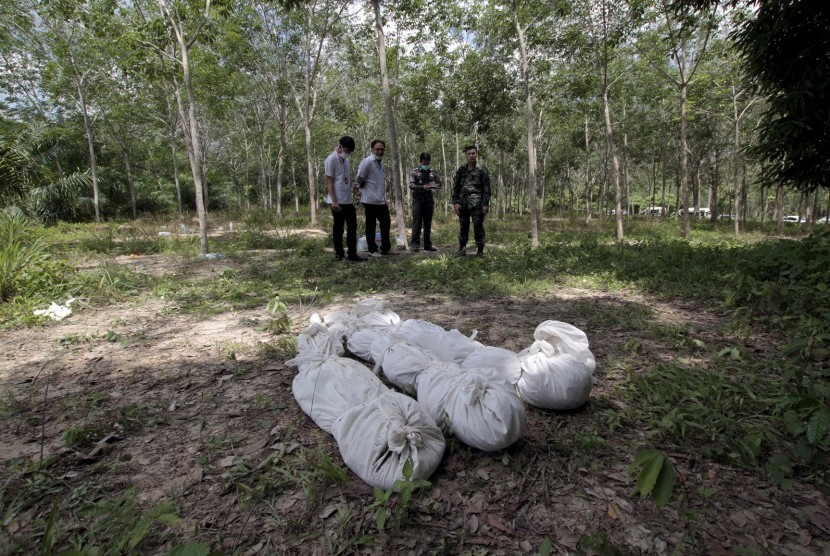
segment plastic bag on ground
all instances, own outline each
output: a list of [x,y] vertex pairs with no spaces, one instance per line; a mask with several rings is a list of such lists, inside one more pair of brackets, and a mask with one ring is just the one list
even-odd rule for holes
[[33,310],[33,316],[47,316],[53,320],[58,321],[62,320],[72,314],[71,306],[74,302],[76,298],[69,298],[64,306],[52,301],[50,305],[47,309]]
[[349,358],[326,356],[319,354],[300,355],[286,363],[300,366],[300,372],[296,375],[292,384],[292,391],[301,409],[322,429],[331,434],[334,422],[347,411],[368,401],[375,399],[389,390],[372,371],[360,363]]
[[398,328],[398,333],[409,339],[413,344],[427,351],[436,359],[443,361],[460,363],[465,359],[477,348],[483,345],[474,340],[476,332],[470,337],[465,336],[457,330],[446,331],[441,327],[429,322],[417,319],[410,319],[402,322]]
[[386,337],[379,336],[371,345],[372,358],[375,362],[375,372],[381,367],[384,374],[388,380],[408,394],[415,394],[417,385],[417,377],[433,362],[433,358],[426,352],[420,348],[411,344],[407,338],[399,335],[390,335]]
[[445,448],[445,439],[433,420],[416,401],[409,397],[393,391],[389,391],[377,398],[349,410],[335,421],[332,432],[347,466],[364,481],[371,485],[385,489],[393,488],[395,482],[403,478],[403,468],[410,457],[413,465],[412,479],[427,479],[440,464]]
[[514,387],[496,369],[469,369],[450,363],[436,363],[418,377],[417,388],[418,399],[425,411],[433,417],[439,426],[447,425],[461,442],[484,451],[495,451],[503,449],[511,445],[523,436],[526,423],[525,408]]
[[517,384],[521,376],[522,370],[521,363],[516,353],[503,348],[491,346],[482,346],[477,348],[461,363],[462,367],[473,369],[478,368],[492,368],[498,371],[511,384]]

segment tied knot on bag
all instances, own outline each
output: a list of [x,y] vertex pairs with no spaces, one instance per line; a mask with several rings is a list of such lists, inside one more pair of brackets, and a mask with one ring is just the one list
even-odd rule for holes
[[465,403],[468,405],[478,404],[488,389],[487,379],[481,376],[468,374],[471,379],[467,381],[462,387],[462,390],[465,396]]
[[358,303],[352,310],[350,315],[354,318],[358,318],[374,312],[383,312],[387,310],[390,304],[387,300],[368,299]]
[[314,336],[322,334],[329,334],[329,328],[321,322],[313,322],[301,333],[310,336]]
[[402,454],[407,448],[420,448],[423,444],[423,439],[419,430],[415,428],[407,426],[393,426],[388,430],[387,437],[387,443],[390,450],[398,454]]
[[328,354],[316,351],[310,351],[299,354],[296,358],[286,361],[286,364],[299,367],[316,366],[322,366],[325,362],[331,358]]
[[554,357],[561,354],[561,351],[556,346],[545,340],[536,340],[530,347],[528,353],[532,355],[535,355],[540,353],[546,357]]

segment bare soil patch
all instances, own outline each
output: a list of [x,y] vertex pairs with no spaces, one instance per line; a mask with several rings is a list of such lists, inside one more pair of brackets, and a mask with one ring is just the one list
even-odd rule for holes
[[[724,317],[703,307],[656,302],[633,293],[563,289],[552,295],[524,299],[460,300],[439,295],[382,294],[402,318],[421,318],[469,334],[477,329],[480,342],[517,351],[530,344],[535,326],[547,319],[567,321],[587,332],[598,362],[591,402],[577,412],[557,413],[529,408],[526,438],[504,452],[483,453],[451,441],[429,491],[414,500],[400,530],[376,532],[372,489],[350,473],[345,483],[302,478],[321,467],[314,454],[326,453],[335,465],[344,467],[333,439],[306,417],[293,400],[290,386],[296,370],[283,363],[291,355],[279,349],[279,339],[259,328],[268,316],[264,309],[199,318],[181,314],[168,302],[121,303],[101,308],[81,308],[67,320],[40,328],[9,331],[0,336],[0,386],[11,410],[0,437],[0,453],[5,481],[21,480],[7,471],[12,461],[55,457],[54,473],[63,475],[68,490],[90,482],[115,495],[132,484],[146,509],[170,499],[178,503],[178,538],[202,540],[227,553],[440,553],[503,554],[534,553],[549,538],[554,553],[585,552],[586,539],[604,539],[626,554],[721,553],[743,546],[763,553],[830,554],[830,509],[823,494],[803,484],[785,492],[751,471],[714,464],[689,453],[671,454],[680,478],[675,500],[662,510],[633,494],[634,480],[627,469],[643,439],[639,430],[619,430],[602,442],[599,412],[624,409],[614,397],[615,357],[633,334],[613,316],[630,310],[703,337],[716,335]],[[117,260],[146,273],[193,272],[167,255]],[[650,361],[670,360],[677,355],[665,338],[640,336],[643,348],[641,372],[647,372]],[[270,490],[257,483],[257,474],[274,473],[272,462],[278,461],[294,479],[274,482]],[[3,525],[14,535],[32,534],[35,515],[22,515]],[[307,325],[309,307],[290,307],[295,335]],[[91,431],[91,437],[72,448],[66,442],[70,431]],[[358,299],[343,299],[336,305],[312,308],[322,314],[352,305]],[[206,273],[234,265],[227,260],[203,267]],[[106,447],[95,444],[109,436]]]

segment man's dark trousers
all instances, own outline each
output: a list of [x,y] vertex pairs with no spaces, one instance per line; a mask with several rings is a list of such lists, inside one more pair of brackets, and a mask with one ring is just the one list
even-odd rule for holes
[[460,230],[459,233],[459,247],[464,248],[468,242],[470,223],[472,219],[474,230],[474,237],[476,245],[479,250],[483,250],[485,243],[485,234],[483,222],[485,216],[481,205],[477,205],[469,208],[461,206],[459,213]]
[[357,257],[357,226],[356,211],[353,204],[340,204],[340,211],[335,211],[332,207],[333,225],[333,243],[336,256],[339,260],[345,257],[343,242],[343,233],[345,224],[347,238],[346,241],[348,252],[348,258],[352,259]]
[[368,250],[371,253],[377,252],[378,248],[375,237],[376,233],[376,225],[379,221],[381,236],[381,244],[380,248],[381,252],[386,253],[390,251],[391,247],[390,235],[391,219],[388,206],[386,204],[378,205],[363,203],[366,219],[365,231]]
[[424,249],[430,250],[432,246],[431,239],[431,229],[434,207],[434,201],[431,199],[424,201],[413,200],[413,219],[412,232],[413,246],[419,246],[422,227],[423,225],[423,233]]

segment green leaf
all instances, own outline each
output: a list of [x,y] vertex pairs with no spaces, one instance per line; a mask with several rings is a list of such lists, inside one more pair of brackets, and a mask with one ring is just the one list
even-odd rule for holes
[[652,492],[657,481],[664,462],[665,458],[662,454],[658,454],[646,462],[638,476],[636,491],[640,493],[643,498]]
[[552,553],[552,544],[549,538],[545,538],[542,542],[539,548],[539,552],[540,556],[550,556]]
[[383,530],[385,526],[387,515],[387,508],[379,508],[376,514],[376,519],[377,527],[379,531]]
[[211,552],[210,548],[207,544],[200,542],[194,542],[196,541],[182,545],[176,546],[169,552],[167,556],[209,556]]
[[656,450],[647,450],[638,453],[635,457],[635,459],[632,465],[632,469],[639,469],[649,461],[655,457],[660,456],[660,452]]
[[672,495],[675,482],[675,472],[672,462],[667,458],[663,458],[663,460],[653,492],[652,496],[656,507],[662,507],[668,502]]
[[149,532],[150,526],[152,522],[152,518],[142,518],[131,531],[127,540],[126,545],[127,548],[132,549],[136,548],[144,539]]
[[408,481],[412,478],[412,474],[414,469],[414,464],[412,458],[407,458],[407,459],[403,467],[402,474],[403,478]]
[[830,410],[824,408],[813,413],[808,421],[806,431],[807,438],[810,444],[814,446],[818,445],[822,440],[830,426]]
[[793,483],[792,478],[792,463],[788,457],[782,454],[778,454],[769,459],[764,466],[764,470],[768,477],[786,489],[790,489]]

